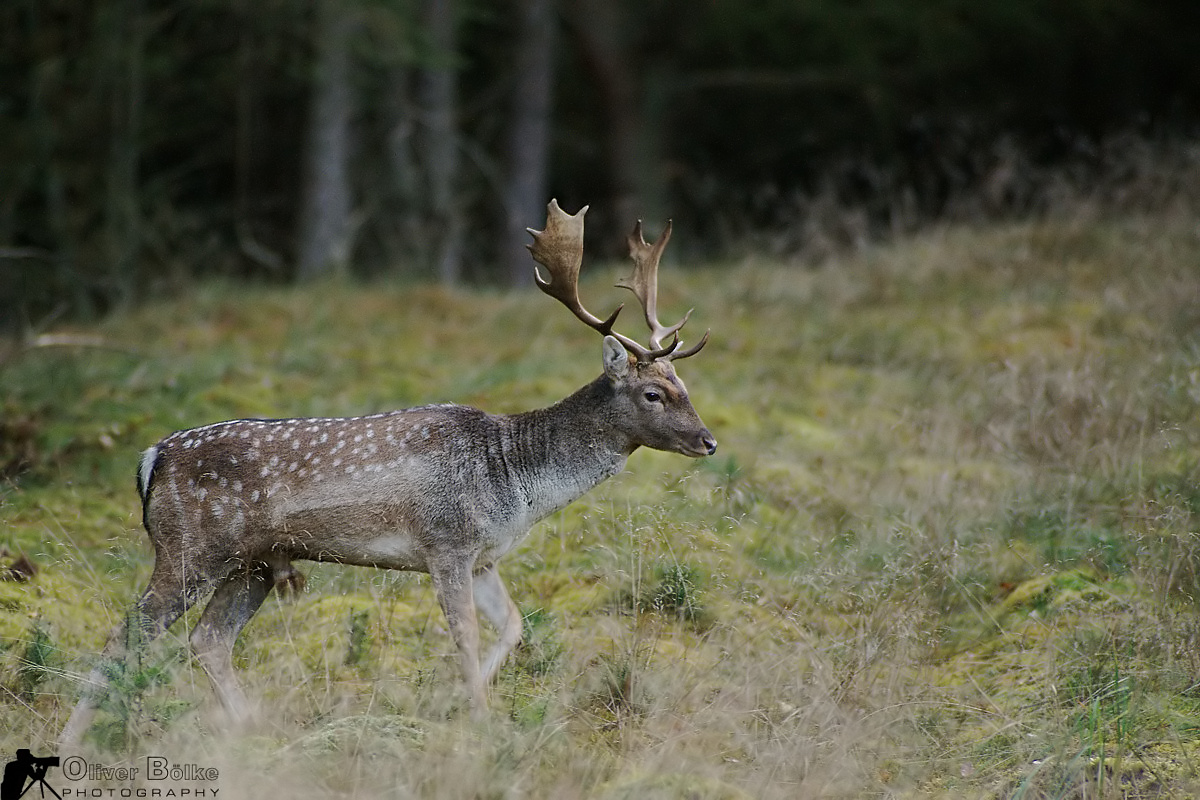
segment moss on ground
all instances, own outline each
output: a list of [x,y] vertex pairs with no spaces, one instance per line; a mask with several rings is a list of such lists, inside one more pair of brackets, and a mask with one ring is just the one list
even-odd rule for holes
[[[624,473],[540,525],[501,568],[526,619],[527,640],[493,688],[493,718],[476,726],[465,722],[451,643],[426,578],[309,564],[309,590],[294,600],[270,599],[239,641],[234,657],[250,695],[261,699],[259,727],[227,741],[203,674],[183,649],[189,617],[126,684],[130,697],[108,711],[90,748],[109,762],[149,751],[222,766],[228,796],[287,792],[298,796],[769,797],[943,796],[948,797],[1190,797],[1200,791],[1200,623],[1200,435],[1193,410],[1200,399],[1200,240],[1188,219],[1019,224],[985,230],[949,229],[816,268],[750,263],[664,274],[664,314],[696,306],[694,326],[714,328],[706,352],[679,365],[696,405],[722,444],[717,457],[700,462],[640,451]],[[0,581],[0,750],[51,748],[86,671],[109,631],[141,589],[152,565],[132,479],[139,451],[172,430],[243,416],[352,415],[447,399],[507,412],[551,403],[600,371],[598,338],[537,292],[507,295],[379,284],[305,290],[208,286],[75,332],[103,339],[106,348],[31,348],[0,362],[1,568],[23,553],[40,568],[31,581]],[[582,290],[596,308],[621,299],[597,265]]]

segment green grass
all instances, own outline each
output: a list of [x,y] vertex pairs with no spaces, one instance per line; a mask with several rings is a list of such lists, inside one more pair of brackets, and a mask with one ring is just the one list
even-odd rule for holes
[[[310,564],[308,590],[296,600],[270,598],[234,651],[248,693],[262,701],[259,726],[233,741],[224,736],[207,681],[184,647],[188,619],[140,667],[118,676],[125,691],[101,717],[89,747],[106,764],[148,753],[222,769],[221,796],[566,797],[1188,797],[1200,792],[1200,621],[1200,241],[1192,219],[1165,217],[943,230],[812,268],[774,263],[723,264],[662,277],[664,317],[696,306],[692,327],[714,329],[710,346],[678,368],[722,449],[705,462],[639,451],[625,472],[537,527],[500,569],[525,615],[527,640],[493,687],[491,720],[475,725],[465,718],[451,642],[425,577]],[[139,451],[170,431],[234,417],[360,414],[445,399],[508,412],[550,403],[600,373],[599,338],[538,292],[505,295],[383,285],[295,290],[209,286],[86,329],[110,347],[27,349],[0,362],[0,509],[7,551],[27,553],[41,569],[30,583],[0,581],[0,756],[23,746],[48,753],[74,701],[76,683],[147,578],[152,561],[132,480]],[[593,264],[584,294],[596,309],[624,298],[608,285],[619,269]]]

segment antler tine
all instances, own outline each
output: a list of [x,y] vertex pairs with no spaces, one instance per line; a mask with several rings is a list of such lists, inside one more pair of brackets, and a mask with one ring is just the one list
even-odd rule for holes
[[676,351],[669,354],[668,359],[672,361],[692,356],[699,352],[707,343],[711,331],[707,330],[699,342],[691,347],[681,351]]
[[[659,239],[652,245],[645,241],[642,228],[642,221],[638,220],[627,239],[630,255],[634,263],[634,271],[630,277],[619,280],[616,285],[633,291],[643,308],[646,322],[651,331],[650,342],[651,348],[656,351],[666,349],[665,355],[670,354],[678,344],[678,332],[688,320],[691,310],[678,322],[670,326],[663,326],[657,319],[657,274],[660,258],[672,233],[672,223],[669,219]],[[664,349],[662,342],[669,337],[673,337],[675,341]]]
[[535,239],[528,247],[535,261],[545,267],[549,274],[549,279],[543,279],[538,269],[534,267],[536,284],[545,293],[561,302],[581,321],[605,335],[613,335],[630,352],[643,362],[660,357],[664,354],[648,350],[635,341],[611,330],[624,305],[617,307],[607,319],[600,319],[583,307],[578,295],[578,282],[583,253],[584,217],[588,209],[586,205],[573,215],[565,213],[553,198],[547,206],[547,221],[545,230],[526,229]]

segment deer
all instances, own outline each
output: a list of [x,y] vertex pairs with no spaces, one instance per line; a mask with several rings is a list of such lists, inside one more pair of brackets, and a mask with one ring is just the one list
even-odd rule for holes
[[[522,616],[498,575],[497,563],[527,535],[533,525],[624,469],[629,456],[641,446],[700,459],[715,453],[718,444],[694,408],[672,362],[698,354],[708,341],[709,332],[685,350],[678,334],[692,312],[668,327],[657,320],[657,274],[660,257],[672,231],[670,221],[655,244],[645,242],[640,219],[628,238],[633,275],[616,283],[636,295],[650,331],[648,347],[613,329],[624,303],[603,320],[581,304],[578,289],[587,205],[571,216],[550,200],[545,230],[530,230],[535,284],[602,336],[602,375],[549,408],[498,416],[464,405],[441,404],[348,418],[240,419],[174,432],[143,452],[136,474],[144,527],[154,548],[154,565],[147,587],[125,619],[114,628],[59,739],[67,747],[81,742],[106,691],[113,665],[160,636],[196,602],[210,597],[188,639],[191,651],[207,675],[226,716],[235,726],[249,722],[255,715],[233,672],[232,651],[237,637],[271,592],[303,587],[303,576],[291,562],[303,560],[428,573],[456,651],[472,717],[486,716],[487,688],[522,637]],[[478,614],[496,630],[496,641],[481,661]]]

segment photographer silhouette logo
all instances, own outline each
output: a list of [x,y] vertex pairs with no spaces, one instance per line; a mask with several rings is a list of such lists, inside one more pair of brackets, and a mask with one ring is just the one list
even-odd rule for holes
[[25,795],[33,786],[38,785],[43,799],[48,791],[53,796],[62,800],[61,796],[46,781],[46,774],[49,768],[59,766],[60,760],[58,756],[52,756],[40,758],[33,757],[29,749],[17,749],[14,759],[5,766],[2,779],[0,779],[0,800],[17,800]]

